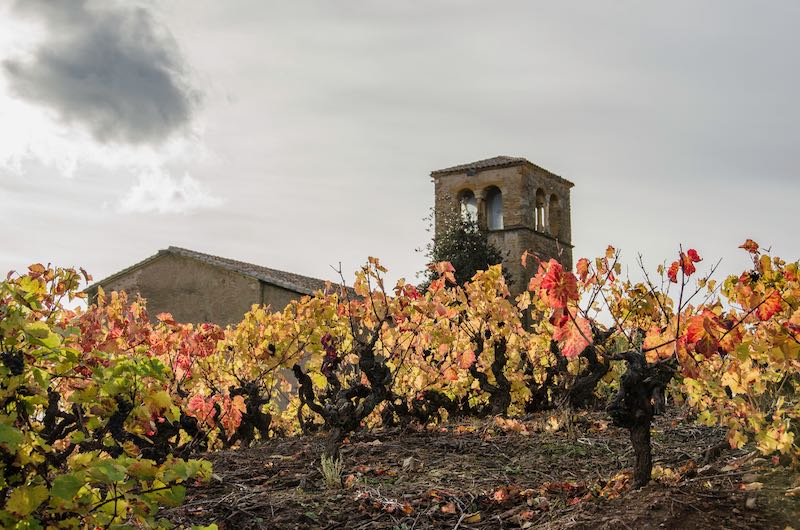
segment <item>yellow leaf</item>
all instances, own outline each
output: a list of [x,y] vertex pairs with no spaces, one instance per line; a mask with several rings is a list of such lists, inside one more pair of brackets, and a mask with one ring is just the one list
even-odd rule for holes
[[5,509],[19,516],[24,517],[35,511],[41,503],[47,499],[49,495],[48,488],[42,484],[38,486],[27,486],[14,489],[11,493],[6,504]]
[[168,392],[162,390],[152,394],[148,397],[148,401],[158,409],[164,409],[170,407],[172,404],[172,399]]
[[479,512],[470,515],[466,517],[462,520],[463,523],[468,524],[473,524],[481,521],[481,516]]

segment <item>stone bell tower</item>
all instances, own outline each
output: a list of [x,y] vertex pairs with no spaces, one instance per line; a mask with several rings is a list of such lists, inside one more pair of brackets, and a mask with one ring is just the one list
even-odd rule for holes
[[433,171],[431,176],[435,186],[435,201],[436,233],[442,229],[442,220],[449,215],[475,215],[480,224],[489,231],[489,241],[504,254],[503,268],[510,273],[513,282],[510,289],[514,295],[525,289],[529,279],[536,271],[535,260],[528,260],[527,270],[523,269],[520,258],[524,251],[535,253],[542,261],[555,257],[567,270],[572,268],[570,193],[573,183],[538,166],[523,158],[504,156],[497,157]]

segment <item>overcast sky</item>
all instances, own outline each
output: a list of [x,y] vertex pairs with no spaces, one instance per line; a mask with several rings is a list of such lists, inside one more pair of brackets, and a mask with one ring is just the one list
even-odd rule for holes
[[651,263],[673,258],[679,243],[697,248],[708,261],[722,257],[724,272],[741,271],[748,259],[736,246],[749,237],[788,259],[798,259],[800,216],[800,3],[793,1],[642,2],[613,0],[576,2],[167,0],[155,2],[96,0],[0,0],[0,202],[4,216],[0,270],[21,269],[36,261],[83,266],[99,280],[172,244],[322,278],[334,278],[330,266],[341,261],[350,272],[371,255],[378,256],[395,274],[412,278],[425,261],[415,250],[429,239],[424,218],[433,202],[431,170],[498,155],[522,156],[572,181],[572,227],[575,257],[599,255],[608,243],[622,248],[631,266],[638,251]]

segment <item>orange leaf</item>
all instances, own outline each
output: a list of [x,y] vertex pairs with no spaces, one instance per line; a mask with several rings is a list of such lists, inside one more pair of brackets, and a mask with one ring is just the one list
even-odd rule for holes
[[44,266],[40,263],[36,263],[29,266],[28,268],[31,276],[34,278],[41,276],[45,271],[46,270]]
[[759,247],[758,243],[757,243],[751,239],[747,239],[743,244],[738,247],[743,249],[752,254],[758,253]]
[[576,271],[581,281],[585,282],[589,272],[589,267],[590,263],[587,258],[580,258],[576,264]]
[[246,412],[246,407],[243,396],[237,395],[232,399],[226,396],[224,399],[222,409],[222,413],[220,421],[228,437],[232,436],[241,423],[242,417],[242,413]]
[[497,502],[502,503],[508,501],[510,496],[507,488],[503,487],[499,487],[493,494],[493,499]]
[[475,353],[471,350],[467,350],[460,356],[459,361],[459,367],[462,369],[469,369],[475,361]]
[[774,315],[781,310],[781,297],[777,290],[772,292],[757,309],[756,314],[761,321],[768,320]]

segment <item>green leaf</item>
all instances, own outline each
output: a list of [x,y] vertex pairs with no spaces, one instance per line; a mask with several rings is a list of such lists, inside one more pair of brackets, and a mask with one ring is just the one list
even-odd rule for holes
[[156,476],[158,470],[151,460],[140,460],[134,462],[128,466],[127,471],[130,476],[143,481],[152,481]]
[[184,500],[186,492],[186,488],[183,486],[177,485],[158,493],[158,497],[161,502],[162,503],[169,506],[178,506],[182,504]]
[[32,513],[47,499],[49,495],[47,487],[42,484],[37,486],[26,486],[17,488],[12,491],[6,503],[5,509],[17,515],[24,517]]
[[18,522],[13,528],[16,530],[43,530],[43,527],[39,521],[33,518],[28,518]]
[[42,322],[34,322],[25,326],[25,331],[30,337],[39,339],[43,339],[47,337],[51,333],[50,329],[46,323]]
[[113,461],[109,460],[103,460],[92,465],[88,472],[92,478],[102,483],[110,484],[121,481],[126,477],[126,469],[122,466],[117,464]]
[[5,445],[10,452],[15,452],[17,448],[24,438],[23,434],[17,429],[11,426],[3,424],[0,424],[0,445]]
[[51,495],[66,500],[72,500],[80,488],[84,485],[84,481],[72,473],[55,477],[51,491]]
[[61,343],[62,339],[56,333],[51,333],[43,338],[36,338],[32,337],[30,340],[31,343],[43,346],[50,349],[58,347]]
[[78,444],[82,443],[86,438],[83,432],[81,431],[75,431],[70,434],[70,439],[71,443]]
[[191,472],[188,468],[187,463],[181,460],[177,460],[171,464],[165,472],[163,478],[163,482],[172,482],[178,480],[185,480],[191,477]]

